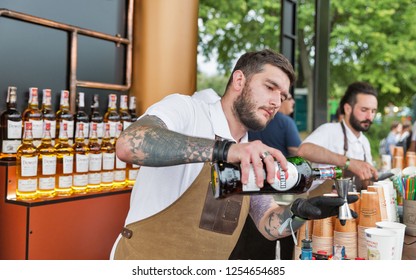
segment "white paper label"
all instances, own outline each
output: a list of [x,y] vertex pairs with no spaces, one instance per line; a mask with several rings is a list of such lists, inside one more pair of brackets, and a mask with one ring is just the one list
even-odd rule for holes
[[138,170],[136,169],[132,170],[129,170],[128,176],[128,180],[136,180],[138,172]]
[[88,184],[97,185],[101,183],[101,173],[89,173],[88,178]]
[[49,177],[45,178],[41,177],[39,179],[39,189],[44,190],[53,190],[55,186],[55,177]]
[[127,129],[132,123],[128,121],[123,121],[123,130]]
[[102,160],[102,154],[94,154],[90,153],[89,156],[89,171],[99,171],[101,170]]
[[102,177],[101,179],[103,183],[110,183],[114,181],[114,171],[110,171],[108,172],[104,172],[102,173]]
[[57,159],[55,155],[53,156],[43,156],[42,159],[42,175],[52,175],[56,174],[56,165]]
[[22,121],[14,121],[8,120],[7,123],[7,138],[10,139],[21,139],[22,137]]
[[87,155],[76,154],[76,172],[88,172],[89,162],[89,156]]
[[18,147],[21,143],[21,140],[3,140],[2,145],[2,153],[9,154],[16,153]]
[[32,157],[27,157],[23,156],[22,158],[21,156],[21,174],[23,177],[36,176],[37,176],[38,156]]
[[75,174],[73,178],[74,180],[74,186],[79,187],[87,186],[88,182],[88,175],[86,174]]
[[22,192],[27,192],[36,191],[37,189],[37,179],[19,179],[18,182],[18,190]]
[[116,169],[125,169],[126,167],[126,162],[122,161],[116,156]]
[[72,175],[68,175],[66,176],[59,176],[59,182],[58,180],[59,188],[70,188],[72,185]]
[[43,130],[43,120],[30,120],[30,121],[32,124],[32,131],[33,137],[34,139],[38,139],[42,138]]
[[67,131],[68,137],[69,139],[74,137],[74,121],[72,120],[73,121],[62,120],[62,124],[61,122],[60,126],[63,127],[63,124],[67,124]]
[[115,171],[114,172],[114,181],[121,182],[121,181],[125,181],[126,177],[126,171],[124,170],[117,170]]
[[73,173],[73,155],[64,155],[63,158],[63,173],[65,174],[69,174]]
[[49,120],[44,120],[45,125],[47,123],[51,124],[50,125],[50,134],[52,139],[54,139],[56,136],[56,122],[54,119],[53,121]]
[[103,170],[113,170],[114,168],[115,153],[103,153]]
[[117,137],[116,136],[117,127],[120,122],[108,121],[110,128],[109,126],[110,130],[109,128],[110,137],[115,138],[113,137]]

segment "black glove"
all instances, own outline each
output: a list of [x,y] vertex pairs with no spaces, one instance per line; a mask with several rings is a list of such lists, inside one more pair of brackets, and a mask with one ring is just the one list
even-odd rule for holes
[[[344,204],[344,199],[339,197],[323,196],[320,196],[307,199],[298,198],[292,203],[291,210],[295,216],[297,216],[303,219],[321,219],[329,217],[338,215],[339,207]],[[348,195],[348,203],[352,203],[358,200],[358,196],[354,195]],[[353,211],[351,211],[353,217],[356,218],[359,216]]]

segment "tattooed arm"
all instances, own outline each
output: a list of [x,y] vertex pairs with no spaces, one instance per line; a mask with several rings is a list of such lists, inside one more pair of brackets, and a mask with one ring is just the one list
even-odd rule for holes
[[[254,195],[250,197],[250,214],[258,229],[266,238],[270,240],[275,240],[287,236],[291,234],[290,228],[289,226],[285,228],[281,235],[278,232],[280,227],[288,218],[292,217],[292,212],[285,206],[278,205],[274,199],[272,195]],[[292,227],[295,232],[303,223],[296,219],[292,221]]]
[[145,166],[151,166],[155,167],[176,165],[187,163],[206,162],[211,160],[212,156],[212,152],[215,140],[188,136],[169,130],[161,119],[155,116],[147,115],[130,125],[120,136],[117,141],[116,147],[117,155],[121,160]]

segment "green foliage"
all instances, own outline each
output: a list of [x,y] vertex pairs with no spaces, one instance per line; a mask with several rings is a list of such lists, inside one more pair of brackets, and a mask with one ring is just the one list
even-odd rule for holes
[[209,76],[203,73],[198,73],[197,78],[197,91],[209,88],[211,88],[220,95],[222,96],[223,95],[225,91],[225,87],[229,79],[224,76],[220,75],[213,76]]

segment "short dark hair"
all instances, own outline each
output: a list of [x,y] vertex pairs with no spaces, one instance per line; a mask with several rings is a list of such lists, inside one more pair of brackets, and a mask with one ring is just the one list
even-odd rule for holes
[[372,85],[366,82],[355,82],[351,84],[350,84],[340,102],[340,110],[341,114],[345,114],[344,107],[345,104],[348,104],[353,107],[356,103],[357,101],[357,97],[356,99],[357,94],[366,94],[375,96],[376,98],[378,97],[378,93],[377,92]]
[[281,54],[269,49],[263,49],[265,50],[258,51],[248,52],[242,55],[238,60],[231,74],[228,82],[226,88],[230,87],[233,77],[233,73],[238,70],[242,71],[248,81],[253,75],[259,73],[263,70],[264,65],[269,64],[273,66],[277,67],[283,71],[288,77],[292,86],[295,81],[295,73],[293,67],[287,58]]

